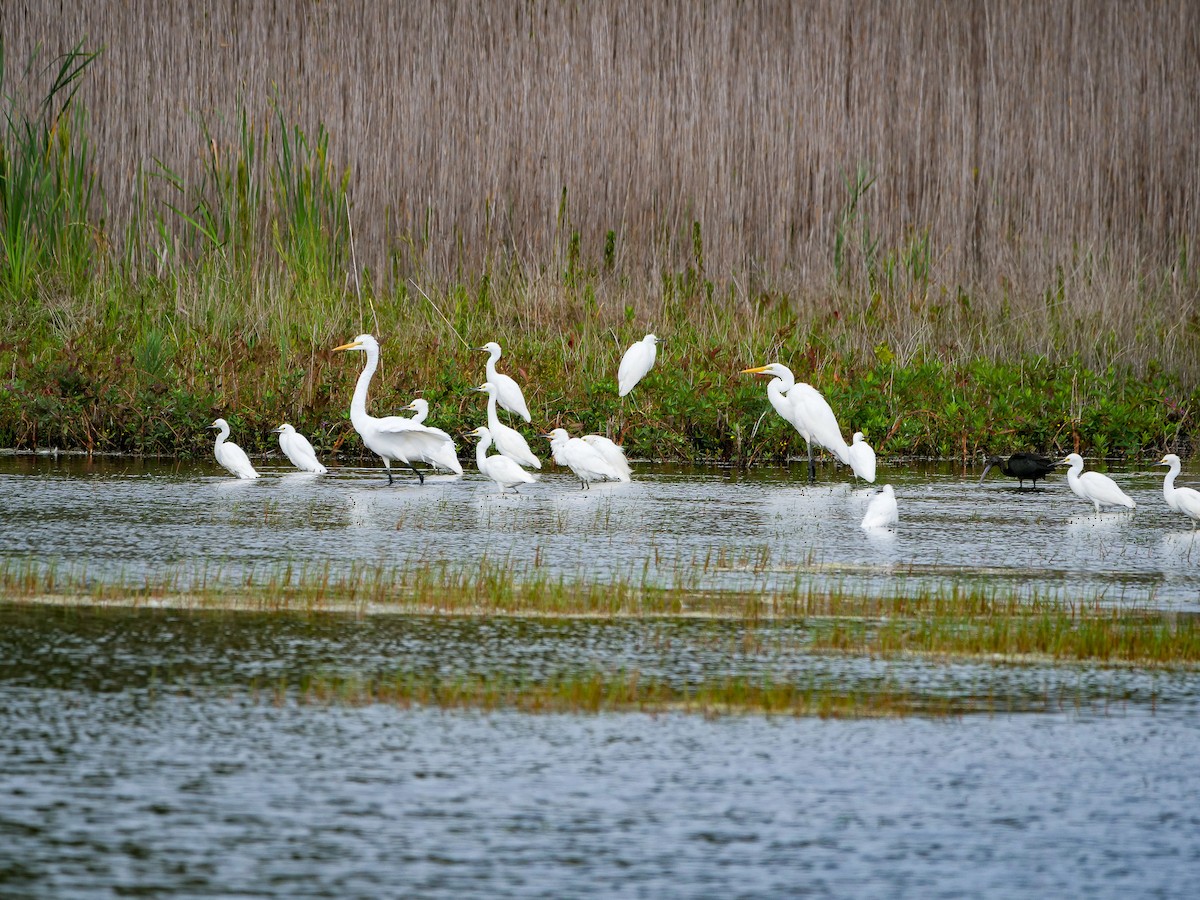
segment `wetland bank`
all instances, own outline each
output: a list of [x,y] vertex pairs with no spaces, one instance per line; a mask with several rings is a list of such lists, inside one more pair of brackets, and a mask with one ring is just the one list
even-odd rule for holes
[[[1192,473],[1199,377],[1200,60],[1187,2],[1008,5],[536,3],[313,4],[64,4],[25,0],[0,5],[0,448],[0,577],[0,894],[16,897],[146,894],[314,897],[584,895],[1185,896],[1197,877],[1198,557],[1187,522],[1164,508],[1157,458],[1174,451]],[[525,386],[535,429],[605,432],[636,458],[634,482],[583,491],[552,469],[520,499],[499,498],[472,476],[386,487],[346,417],[356,369],[330,351],[361,331],[384,339],[371,407],[396,412],[419,394],[454,439],[480,423],[478,345],[502,343],[502,366]],[[846,432],[864,431],[901,503],[898,526],[872,535],[858,529],[867,495],[826,460],[814,486],[788,460],[804,448],[743,370],[778,360],[826,395]],[[1033,492],[976,479],[989,454],[1080,452],[1138,501],[1133,513],[1092,515],[1055,475]],[[244,485],[220,476],[204,428],[224,417],[265,477]],[[286,472],[269,430],[286,420],[310,437],[331,473],[316,479]],[[622,401],[614,377],[621,350],[650,330],[667,339],[655,369]]]

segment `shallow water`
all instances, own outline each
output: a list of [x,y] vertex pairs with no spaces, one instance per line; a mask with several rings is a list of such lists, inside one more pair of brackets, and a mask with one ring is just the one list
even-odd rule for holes
[[634,483],[581,490],[570,476],[550,468],[520,495],[498,495],[494,485],[468,470],[467,478],[432,477],[422,486],[409,476],[389,487],[380,469],[344,465],[324,477],[299,474],[277,463],[262,464],[263,479],[247,482],[219,475],[215,464],[10,455],[0,458],[0,557],[85,566],[94,578],[132,578],[171,570],[220,572],[232,578],[247,570],[270,571],[291,562],[340,571],[434,559],[468,564],[483,554],[565,574],[710,588],[768,589],[815,584],[877,593],[897,586],[976,584],[1054,595],[1200,611],[1200,548],[1186,518],[1167,510],[1161,498],[1161,472],[1116,469],[1111,473],[1139,505],[1135,512],[1097,514],[1070,492],[1061,474],[1038,490],[1018,490],[1014,482],[995,474],[981,487],[978,471],[931,463],[881,465],[879,483],[894,484],[902,519],[894,530],[866,533],[857,527],[872,490],[850,484],[844,470],[822,469],[817,485],[806,484],[804,468],[738,471],[708,467],[636,466]]
[[[746,651],[739,623],[549,622],[32,607],[0,606],[0,897],[29,898],[126,895],[311,897],[702,896],[1187,896],[1200,872],[1200,780],[1193,752],[1200,743],[1200,680],[1195,675],[1084,667],[992,666],[803,656],[788,650],[787,631]],[[295,689],[313,673],[462,672],[544,675],[599,666],[632,667],[683,682],[734,672],[770,672],[856,690],[887,683],[942,697],[990,694],[1021,709],[1054,700],[1043,714],[861,721],[665,714],[538,715],[304,704]]]

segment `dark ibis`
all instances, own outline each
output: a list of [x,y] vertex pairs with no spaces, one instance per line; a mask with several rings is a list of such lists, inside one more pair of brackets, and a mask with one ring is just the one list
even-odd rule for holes
[[1035,489],[1037,480],[1044,479],[1059,463],[1043,455],[1032,453],[1019,452],[1011,455],[1007,460],[999,456],[989,456],[980,479],[981,484],[991,468],[998,467],[1005,476],[1018,478],[1020,488],[1023,488],[1023,480],[1031,480]]

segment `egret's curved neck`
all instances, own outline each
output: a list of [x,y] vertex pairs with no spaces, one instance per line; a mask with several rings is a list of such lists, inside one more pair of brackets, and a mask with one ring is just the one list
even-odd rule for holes
[[215,447],[219,447],[228,437],[230,433],[229,425],[222,425],[219,429],[214,441]]
[[1175,492],[1174,482],[1181,469],[1181,463],[1171,463],[1169,470],[1165,477],[1163,490],[1164,498],[1168,498],[1168,503],[1170,496]]
[[366,356],[366,362],[357,381],[351,405],[351,421],[356,424],[367,417],[366,404],[369,385],[378,366],[378,349],[369,346],[364,349]]
[[415,424],[421,424],[428,417],[428,407],[422,408],[418,407],[414,413],[410,420]]
[[1083,462],[1073,463],[1067,473],[1069,483],[1074,484],[1077,480],[1083,469]]
[[498,430],[499,423],[497,411],[497,391],[491,390],[486,392],[488,396],[487,412],[489,427],[493,432]]
[[478,466],[482,466],[487,458],[487,451],[491,445],[492,440],[490,435],[480,439],[476,448],[476,458]]
[[496,364],[502,353],[500,348],[489,349],[489,357],[486,366],[486,372],[489,380],[492,380],[496,373]]

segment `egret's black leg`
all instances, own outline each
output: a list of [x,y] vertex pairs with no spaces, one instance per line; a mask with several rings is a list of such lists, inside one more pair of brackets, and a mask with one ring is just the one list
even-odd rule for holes
[[420,484],[423,484],[424,479],[423,475],[420,471],[415,468],[412,463],[407,463],[408,467],[417,475]]
[[394,481],[389,461],[385,459],[385,467],[387,472],[388,480],[389,485],[393,485]]
[[815,464],[811,446],[811,442],[808,442],[808,461],[809,483],[815,483]]

